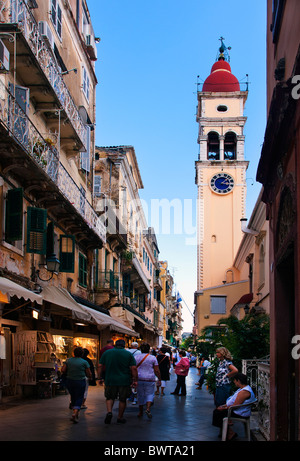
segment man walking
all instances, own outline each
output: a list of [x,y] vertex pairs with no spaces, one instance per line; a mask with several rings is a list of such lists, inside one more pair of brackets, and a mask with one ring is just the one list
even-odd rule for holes
[[[139,347],[137,342],[132,342],[131,344],[131,348],[128,349],[129,352],[135,357],[141,354],[141,351],[137,348]],[[135,388],[134,390],[132,390],[131,394],[128,400],[133,404],[131,405],[136,405],[137,403],[137,393]]]
[[[99,355],[99,359],[100,359],[105,351],[109,349],[113,349],[114,347],[114,342],[112,339],[108,339],[107,342],[106,346],[103,347],[100,351]],[[105,374],[105,367],[103,367],[101,371],[101,374],[98,373],[99,383],[102,386],[104,382]]]
[[105,366],[105,393],[107,412],[104,422],[106,424],[110,424],[112,417],[112,411],[115,399],[119,398],[119,411],[117,421],[117,423],[126,423],[126,419],[122,418],[126,407],[126,400],[131,394],[131,387],[137,387],[137,371],[136,362],[133,355],[129,351],[125,350],[125,340],[117,340],[115,343],[115,347],[104,352],[99,362],[99,375],[101,376],[103,366]]

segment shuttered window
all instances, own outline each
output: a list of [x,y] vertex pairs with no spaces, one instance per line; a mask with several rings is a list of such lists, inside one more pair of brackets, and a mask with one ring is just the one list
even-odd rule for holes
[[13,189],[8,191],[7,196],[6,207],[5,230],[5,241],[9,243],[16,241],[22,240],[23,236],[23,191],[22,187],[17,189]]
[[130,275],[125,273],[123,275],[123,292],[124,296],[129,297],[130,297]]
[[61,235],[60,238],[60,272],[63,272],[74,273],[75,248],[75,240],[74,236],[66,235]]
[[211,314],[226,314],[226,296],[211,296],[210,298],[210,302]]
[[41,254],[45,255],[47,251],[47,210],[33,207],[28,207],[27,212],[27,252],[30,253]]
[[81,253],[79,253],[79,285],[84,286],[82,287],[87,287],[87,258]]

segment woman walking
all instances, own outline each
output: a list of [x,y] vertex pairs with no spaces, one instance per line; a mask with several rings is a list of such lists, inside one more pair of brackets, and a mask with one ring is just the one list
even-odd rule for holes
[[225,347],[221,347],[216,350],[216,355],[219,360],[219,363],[216,374],[216,385],[215,402],[216,408],[226,403],[227,398],[231,395],[231,379],[237,372],[238,374],[238,369],[233,365],[232,361],[232,357],[229,351]]
[[90,369],[90,366],[87,361],[82,358],[83,354],[83,349],[80,347],[76,347],[73,352],[74,357],[67,359],[62,368],[62,373],[66,374],[66,386],[70,394],[71,400],[71,405],[73,412],[71,419],[74,423],[78,423],[79,413],[83,402],[86,386],[86,376],[91,380],[92,376]]
[[158,352],[157,359],[161,377],[161,381],[160,386],[158,385],[159,381],[156,383],[157,389],[155,393],[157,395],[159,395],[159,389],[161,389],[161,395],[164,396],[164,390],[166,386],[166,382],[170,380],[170,373],[169,375],[170,367],[170,358],[168,354],[167,356],[167,349],[162,347]]
[[[177,376],[177,385],[175,389],[171,394],[173,395],[186,396],[186,385],[185,381],[186,377],[188,374],[190,365],[189,360],[186,356],[186,355],[185,351],[179,351],[179,356],[180,360],[179,361],[175,366],[175,372]],[[180,389],[181,390],[181,394],[179,394]]]
[[143,413],[144,405],[146,405],[146,410],[145,412],[148,418],[151,419],[152,415],[150,411],[151,406],[154,400],[155,386],[155,377],[157,377],[160,383],[161,378],[157,360],[156,357],[150,354],[150,344],[141,344],[140,348],[141,354],[136,357],[136,361],[138,373],[137,396],[139,407],[139,412],[138,417],[142,417]]

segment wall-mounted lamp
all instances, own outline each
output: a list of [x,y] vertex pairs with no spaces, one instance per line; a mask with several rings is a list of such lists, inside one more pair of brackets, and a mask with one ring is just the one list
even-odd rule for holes
[[36,271],[38,278],[42,281],[48,281],[52,279],[54,274],[58,274],[60,266],[60,261],[57,259],[55,254],[51,254],[53,255],[47,256],[46,261],[46,267],[47,271],[51,273],[51,274],[50,278],[46,279],[43,279],[40,277],[39,270]]
[[250,308],[248,304],[247,303],[244,307],[244,310],[246,315],[249,314],[250,310]]
[[73,71],[76,75],[77,73],[77,68],[72,68],[74,69],[67,70],[61,73],[61,75],[66,75]]

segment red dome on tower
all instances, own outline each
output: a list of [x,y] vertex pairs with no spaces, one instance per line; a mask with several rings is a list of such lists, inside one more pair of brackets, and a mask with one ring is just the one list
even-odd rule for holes
[[231,68],[229,63],[222,58],[221,58],[212,66],[211,73],[204,82],[202,92],[233,92],[240,91],[240,87],[239,83],[237,79],[231,72]]

